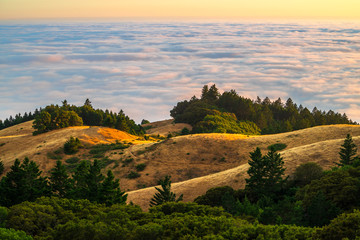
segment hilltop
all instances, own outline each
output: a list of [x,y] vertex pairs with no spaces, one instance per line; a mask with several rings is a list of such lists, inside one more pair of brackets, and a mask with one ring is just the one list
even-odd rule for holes
[[[236,134],[197,134],[175,137],[163,140],[152,138],[148,140],[114,129],[103,127],[92,127],[84,126],[64,128],[33,136],[32,122],[30,121],[0,131],[0,157],[7,171],[16,158],[22,159],[26,156],[38,163],[45,175],[54,166],[56,157],[64,161],[75,156],[81,159],[94,159],[93,155],[89,154],[90,148],[96,144],[120,142],[130,143],[130,147],[121,151],[117,150],[108,151],[102,159],[107,161],[106,167],[113,170],[116,177],[120,179],[121,188],[128,191],[128,200],[146,209],[154,191],[153,186],[157,184],[158,180],[168,174],[172,176],[173,184],[173,190],[178,193],[183,193],[185,202],[205,193],[210,187],[229,185],[235,188],[244,187],[249,157],[249,152],[258,147],[265,153],[268,146],[277,143],[284,143],[287,147],[280,152],[284,158],[286,170],[286,174],[292,174],[296,167],[302,163],[311,161],[319,163],[323,168],[327,169],[333,166],[333,162],[338,160],[338,151],[347,133],[352,134],[355,144],[360,145],[360,126],[354,125],[335,125],[321,126],[285,133],[269,135],[251,136]],[[147,124],[153,135],[165,135],[170,132],[177,132],[187,125],[173,124],[171,120]],[[78,137],[86,147],[75,155],[55,154],[70,136]],[[136,171],[136,165],[141,163],[145,164],[145,169],[139,172],[140,177],[133,179],[126,178],[131,171]]]

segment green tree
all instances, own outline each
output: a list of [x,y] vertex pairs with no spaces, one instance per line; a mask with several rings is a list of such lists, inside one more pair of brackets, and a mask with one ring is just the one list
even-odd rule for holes
[[59,159],[56,163],[56,165],[52,170],[51,168],[50,177],[50,184],[53,194],[62,198],[67,196],[70,192],[72,187],[72,183],[67,172],[66,168]]
[[360,227],[360,210],[355,210],[351,213],[344,213],[340,215],[336,218],[332,220],[330,224],[320,229],[318,229],[314,235],[314,239],[328,240],[349,239],[359,239]]
[[308,162],[302,164],[298,167],[296,169],[293,178],[294,181],[296,186],[298,186],[302,187],[308,184],[313,180],[320,179],[324,174],[323,170],[321,166],[314,162]]
[[72,177],[74,185],[74,187],[72,190],[71,194],[71,198],[78,199],[87,199],[88,195],[87,178],[89,171],[89,165],[87,161],[81,161],[79,165],[77,167]]
[[340,209],[335,206],[335,204],[328,200],[325,195],[322,191],[318,191],[320,192],[317,192],[313,199],[311,199],[311,202],[309,206],[307,206],[305,214],[305,218],[309,226],[313,227],[316,226],[323,226],[330,223],[330,220],[337,216],[340,212]]
[[150,123],[150,121],[145,119],[142,119],[141,124],[142,125]]
[[198,197],[193,201],[199,204],[214,206],[222,206],[223,200],[223,196],[227,194],[229,194],[233,196],[235,196],[235,192],[234,189],[229,186],[225,186],[221,187],[217,187],[209,189],[205,194]]
[[84,104],[84,106],[88,106],[92,108],[93,108],[91,101],[87,98]]
[[113,204],[125,204],[127,199],[127,194],[125,194],[125,192],[120,190],[119,184],[119,180],[114,178],[114,176],[111,170],[109,170],[106,177],[102,183],[101,186],[99,194],[98,201],[100,203],[104,203],[108,206],[112,205]]
[[348,133],[344,141],[344,142],[341,146],[339,154],[340,156],[340,163],[336,163],[337,165],[342,166],[348,165],[352,165],[354,162],[354,161],[359,157],[355,156],[357,152],[357,147],[353,141],[351,135],[349,134]]
[[100,165],[100,161],[95,159],[90,167],[87,175],[86,178],[88,193],[88,197],[86,198],[92,201],[97,201],[100,195],[101,183],[104,179],[104,177],[102,173],[101,172],[102,166]]
[[256,148],[255,151],[250,153],[250,158],[249,163],[250,167],[247,172],[249,177],[246,181],[246,189],[255,199],[259,199],[260,197],[265,196],[275,197],[275,194],[280,191],[286,179],[282,179],[285,171],[284,162],[280,154],[276,152],[273,147],[265,156],[262,156],[260,148]]
[[65,142],[64,147],[64,153],[69,154],[73,154],[79,151],[79,148],[83,146],[78,138],[70,137],[70,139],[69,140]]
[[35,135],[41,133],[48,131],[49,131],[49,127],[51,122],[51,117],[50,113],[49,113],[45,111],[41,111],[41,113],[36,117],[34,122],[33,124],[33,128],[37,130],[32,133]]
[[22,231],[18,231],[13,229],[0,228],[0,239],[3,240],[30,240],[34,239],[30,236],[26,235],[26,233]]
[[162,188],[162,189],[155,187],[155,189],[159,192],[154,195],[150,202],[150,207],[160,205],[166,202],[177,202],[182,201],[183,197],[183,194],[181,194],[176,200],[176,194],[172,192],[171,191],[171,177],[167,175],[164,179],[162,179],[159,181]]
[[314,201],[314,200],[319,192],[322,191],[326,199],[344,211],[353,209],[360,206],[358,199],[360,195],[360,167],[356,168],[342,169],[328,173],[321,178],[320,179],[311,181],[311,183],[300,189],[296,193],[297,199],[302,201],[304,207],[306,211]]
[[14,163],[9,172],[1,179],[0,186],[0,205],[5,206],[9,206],[20,203],[24,201],[33,201],[37,198],[41,196],[49,196],[51,192],[49,189],[48,181],[45,177],[41,177],[41,172],[39,169],[37,164],[33,161],[31,161],[26,157],[22,164],[17,158]]

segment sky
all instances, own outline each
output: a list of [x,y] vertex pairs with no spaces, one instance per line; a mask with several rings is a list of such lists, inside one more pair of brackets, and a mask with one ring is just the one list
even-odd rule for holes
[[308,107],[311,111],[313,107],[326,111],[330,109],[346,114],[353,120],[360,122],[360,21],[318,21],[310,20],[298,21],[242,20],[240,21],[142,21],[90,22],[6,23],[0,24],[0,119],[4,120],[11,115],[30,111],[51,104],[60,104],[65,98],[71,104],[82,105],[88,97],[95,108],[110,109],[117,112],[121,109],[138,123],[143,119],[153,121],[171,118],[168,113],[178,102],[201,94],[201,88],[206,84],[216,84],[221,92],[234,89],[241,95],[252,99],[270,97],[273,101],[279,97],[284,101],[290,97],[298,104]]
[[0,0],[0,19],[21,19],[56,18],[147,18],[239,18],[360,18],[360,0],[354,0],[262,0],[166,0],[75,0]]

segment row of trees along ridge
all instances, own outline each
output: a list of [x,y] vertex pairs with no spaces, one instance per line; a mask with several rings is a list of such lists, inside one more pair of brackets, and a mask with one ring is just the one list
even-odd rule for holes
[[62,106],[54,105],[46,106],[35,118],[33,126],[36,130],[33,134],[38,134],[56,129],[72,126],[80,126],[84,125],[91,126],[104,126],[117,129],[135,135],[140,135],[144,134],[144,130],[141,126],[137,124],[131,119],[121,110],[117,113],[108,110],[94,109],[89,99],[87,99],[82,107],[78,107],[74,105],[69,105],[65,99],[62,103]]
[[263,100],[258,97],[255,101],[238,95],[235,90],[226,91],[220,94],[215,84],[209,88],[206,84],[202,90],[202,94],[200,99],[194,96],[189,100],[178,102],[176,106],[170,111],[170,115],[175,119],[175,122],[187,123],[193,126],[193,133],[210,132],[219,132],[251,134],[268,134],[286,132],[297,130],[320,125],[337,124],[356,124],[344,114],[336,113],[331,110],[327,112],[319,110],[315,107],[312,111],[301,105],[298,106],[290,97],[284,104],[280,98],[273,102],[267,97]]

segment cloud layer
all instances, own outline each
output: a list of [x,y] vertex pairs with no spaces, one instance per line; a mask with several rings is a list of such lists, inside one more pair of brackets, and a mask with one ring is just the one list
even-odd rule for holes
[[72,104],[81,105],[88,97],[96,108],[109,108],[116,112],[122,109],[138,122],[145,118],[152,121],[169,118],[169,112],[177,101],[200,95],[203,84],[215,83],[221,91],[235,89],[239,94],[252,98],[268,96],[273,99],[280,97],[285,100],[290,97],[296,102],[311,109],[316,105],[319,109],[346,112],[351,119],[360,122],[360,23],[312,22],[301,22],[159,22],[73,23],[33,24],[0,24],[0,119],[53,103],[59,103],[66,98]]

